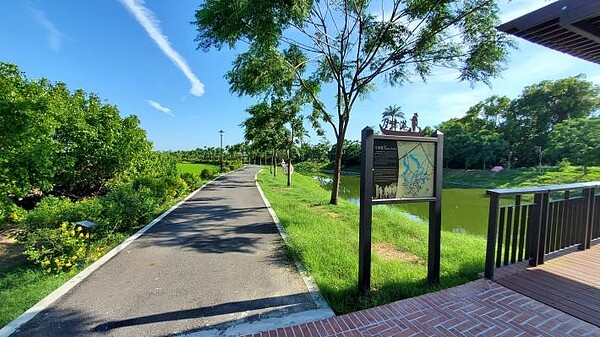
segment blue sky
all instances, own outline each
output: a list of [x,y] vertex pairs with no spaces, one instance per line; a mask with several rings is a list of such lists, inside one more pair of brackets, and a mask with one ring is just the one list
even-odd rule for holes
[[[97,94],[108,103],[116,105],[124,116],[137,114],[156,150],[174,150],[219,145],[219,130],[224,130],[224,145],[243,142],[243,130],[238,126],[247,116],[244,110],[254,103],[254,99],[232,95],[223,76],[229,69],[237,51],[225,50],[206,53],[196,50],[195,29],[191,22],[200,1],[76,0],[44,1],[14,1],[0,2],[0,61],[17,64],[31,79],[45,77],[53,81],[65,82],[72,90],[80,88]],[[493,80],[491,88],[483,84],[460,83],[456,79],[457,74],[449,71],[438,72],[425,83],[417,79],[400,87],[393,87],[379,83],[376,91],[355,105],[347,135],[348,139],[359,139],[361,128],[378,124],[384,107],[399,104],[408,115],[418,111],[421,125],[435,125],[452,117],[461,117],[469,107],[494,94],[517,97],[525,86],[547,79],[553,80],[584,73],[588,80],[600,84],[600,66],[517,39],[519,49],[512,51],[507,67],[501,78]],[[545,0],[499,0],[503,22],[553,2]],[[315,143],[320,139],[313,135],[309,141]],[[333,141],[332,133],[328,132],[328,140]]]

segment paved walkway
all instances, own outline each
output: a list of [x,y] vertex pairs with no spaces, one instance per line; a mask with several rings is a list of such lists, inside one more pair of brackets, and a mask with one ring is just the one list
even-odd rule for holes
[[248,167],[240,171],[228,174],[201,190],[101,267],[18,330],[15,336],[78,336],[82,335],[115,336],[160,336],[189,333],[204,329],[210,335],[218,334],[235,325],[286,317],[322,317],[327,310],[319,310],[305,284],[295,268],[285,257],[281,239],[255,184],[256,167]]

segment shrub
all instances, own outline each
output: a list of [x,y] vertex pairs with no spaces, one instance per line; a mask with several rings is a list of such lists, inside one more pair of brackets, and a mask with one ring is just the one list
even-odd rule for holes
[[23,253],[26,255],[28,260],[38,265],[47,273],[60,273],[66,271],[74,270],[86,261],[88,254],[88,246],[94,235],[84,231],[82,227],[71,223],[64,222],[56,228],[39,228],[26,231],[18,235],[18,239],[23,245],[25,249]]
[[[150,189],[146,188],[140,193],[135,190],[131,184],[122,184],[124,185],[114,186],[111,192],[105,196],[101,198],[103,212],[102,216],[106,224],[99,229],[104,233],[109,232],[128,232],[139,224],[144,222],[158,205],[152,202],[153,198],[148,195]],[[144,194],[144,198],[139,194]]]
[[559,171],[563,172],[568,171],[571,166],[571,163],[565,158],[563,158],[558,164],[557,166],[559,170]]
[[40,201],[33,210],[30,211],[25,222],[30,229],[50,228],[54,228],[63,221],[65,221],[65,215],[71,206],[71,202],[68,198],[62,197],[47,196]]
[[189,186],[187,184],[182,178],[178,176],[168,177],[164,178],[164,183],[166,184],[167,198],[163,202],[169,201],[169,198],[175,198],[180,197],[186,195],[187,191],[189,190]]
[[10,226],[12,224],[20,224],[26,219],[27,215],[27,211],[20,207],[16,205],[10,200],[7,198],[3,199],[0,195],[0,229],[2,229],[4,225]]
[[209,180],[213,178],[214,174],[215,173],[211,170],[207,168],[205,168],[201,171],[200,176],[200,178],[203,180]]
[[90,198],[75,202],[71,202],[71,200],[63,197],[62,198],[51,196],[43,198],[34,209],[29,212],[25,221],[28,227],[32,229],[41,228],[53,228],[63,222],[76,222],[82,220],[89,220],[97,222],[101,219],[102,206],[100,202],[97,198]]
[[180,174],[180,176],[185,182],[190,190],[194,190],[199,187],[200,187],[201,183],[200,176],[194,175],[193,173],[189,172],[185,172]]

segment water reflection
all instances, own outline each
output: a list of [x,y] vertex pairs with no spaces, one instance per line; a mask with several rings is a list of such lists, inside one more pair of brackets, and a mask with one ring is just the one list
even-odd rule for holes
[[[485,195],[485,189],[478,189],[449,187],[443,189],[442,202],[442,229],[448,231],[473,234],[478,235],[485,236],[487,231],[487,218],[488,214],[489,200]],[[342,175],[340,182],[340,197],[356,204],[359,204],[359,186],[360,176]],[[429,209],[427,203],[412,203],[380,207],[397,207],[404,211],[411,218],[417,220],[427,221]],[[314,175],[314,179],[318,181],[322,187],[331,190],[332,180],[329,176],[321,175]]]

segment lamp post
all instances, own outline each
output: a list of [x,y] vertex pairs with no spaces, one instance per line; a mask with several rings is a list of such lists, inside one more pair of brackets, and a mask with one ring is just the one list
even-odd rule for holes
[[223,173],[223,134],[226,133],[222,130],[219,130],[220,138],[220,173]]

